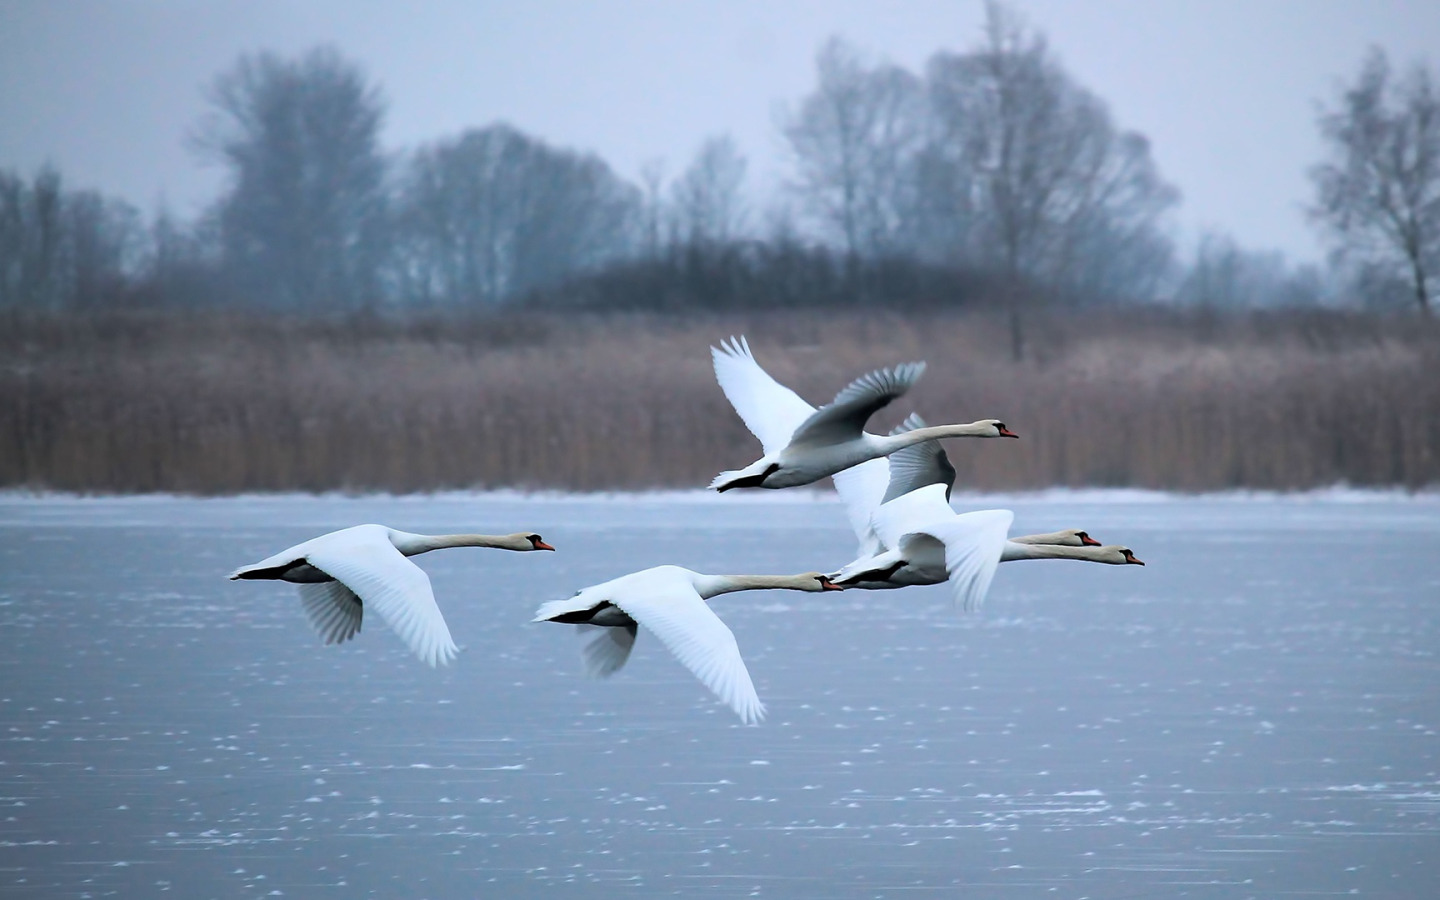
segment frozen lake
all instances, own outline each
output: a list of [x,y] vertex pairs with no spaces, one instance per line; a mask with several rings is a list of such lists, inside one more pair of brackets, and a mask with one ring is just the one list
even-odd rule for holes
[[[1001,566],[985,610],[969,618],[951,609],[944,587],[836,594],[760,593],[718,597],[713,606],[735,632],[769,716],[760,727],[745,727],[645,632],[627,668],[608,683],[583,680],[573,628],[527,622],[537,604],[628,571],[667,562],[712,572],[782,573],[839,567],[855,549],[838,502],[800,497],[531,498],[451,495],[429,498],[72,499],[0,496],[0,895],[7,897],[565,897],[1115,897],[1440,896],[1440,499],[1357,495],[1255,499],[1062,494],[1012,499],[1018,533],[1077,527],[1133,548],[1147,568],[1030,561]],[[324,531],[370,520],[417,532],[537,530],[560,549],[553,555],[458,549],[421,557],[463,655],[450,669],[427,669],[377,620],[345,647],[322,647],[304,621],[293,586],[225,581],[227,571]],[[998,504],[957,498],[959,509]]]

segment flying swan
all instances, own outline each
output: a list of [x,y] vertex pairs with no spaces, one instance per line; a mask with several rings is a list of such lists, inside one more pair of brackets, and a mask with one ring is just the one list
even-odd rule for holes
[[[945,500],[949,501],[957,473],[939,440],[928,440],[896,451],[889,456],[868,461],[832,475],[835,487],[845,506],[849,520],[859,542],[858,558],[876,555],[887,549],[873,530],[874,512],[884,503],[931,484],[944,484]],[[1080,528],[1044,534],[1014,537],[1009,540],[1018,543],[1075,546],[1101,546]],[[925,421],[917,414],[912,414],[892,431],[892,435],[927,427]]]
[[[986,510],[956,515],[947,502],[943,483],[922,487],[882,504],[873,516],[873,527],[882,548],[881,552],[855,560],[830,576],[836,586],[874,589],[950,582],[956,602],[968,610],[977,609],[984,599],[999,562],[1027,559],[1070,559],[1117,565],[1145,565],[1127,548],[1119,545],[1087,546],[1088,534],[1078,531],[1032,536],[1017,541],[1006,538],[1014,517],[1010,510]],[[1068,543],[1048,544],[1039,541],[1053,537]]]
[[570,599],[546,602],[538,609],[534,620],[604,627],[604,632],[582,649],[588,675],[599,678],[608,677],[625,665],[635,641],[638,624],[653,632],[675,657],[747,724],[757,723],[765,714],[732,632],[706,604],[710,598],[735,591],[770,589],[809,591],[842,590],[819,572],[788,576],[709,575],[669,565],[643,570],[583,589]]
[[364,606],[369,606],[389,624],[421,660],[433,666],[451,661],[458,651],[435,600],[428,575],[405,558],[449,547],[482,547],[520,551],[555,550],[536,533],[520,532],[499,536],[478,534],[425,535],[405,532],[374,524],[364,524],[325,534],[290,548],[254,564],[237,569],[229,576],[231,580],[280,580],[298,584],[302,605],[308,619],[326,645],[346,642],[360,631]]
[[951,437],[1019,437],[998,420],[986,419],[967,424],[936,426],[881,437],[862,430],[871,415],[905,393],[918,379],[926,368],[923,362],[909,363],[865,374],[841,391],[830,403],[817,410],[758,366],[743,335],[711,348],[717,383],[751,432],[761,441],[764,456],[746,468],[719,473],[709,486],[720,492],[736,488],[783,488],[808,484],[863,462],[927,440]]

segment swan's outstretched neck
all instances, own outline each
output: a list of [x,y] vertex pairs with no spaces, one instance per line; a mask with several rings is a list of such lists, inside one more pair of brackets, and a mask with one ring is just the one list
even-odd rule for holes
[[392,543],[403,555],[412,556],[440,549],[459,547],[475,547],[517,550],[531,550],[533,546],[524,533],[504,535],[467,534],[423,535],[398,531],[391,529],[390,534]]
[[887,455],[901,449],[931,440],[958,437],[993,437],[1006,436],[999,433],[991,420],[982,420],[973,423],[923,427],[896,434],[875,437],[884,448]]
[[696,589],[702,598],[709,599],[722,594],[739,591],[773,589],[784,589],[808,591],[817,591],[831,589],[824,586],[828,579],[823,579],[819,572],[794,575],[710,575],[698,574],[693,580]]
[[1037,544],[1025,544],[1006,541],[1000,558],[1000,562],[1033,559],[1067,559],[1115,565],[1133,564],[1144,565],[1126,548],[1116,545],[1098,546],[1072,546]]

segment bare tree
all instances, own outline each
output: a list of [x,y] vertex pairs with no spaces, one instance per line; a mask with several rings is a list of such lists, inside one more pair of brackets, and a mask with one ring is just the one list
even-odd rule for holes
[[146,245],[138,211],[128,204],[91,190],[66,190],[59,172],[47,165],[28,182],[13,173],[0,172],[0,306],[24,306],[43,309],[57,309],[105,302],[122,290],[139,271]]
[[214,80],[206,93],[213,109],[194,137],[197,150],[229,168],[230,183],[216,210],[226,262],[235,277],[259,299],[287,306],[365,306],[377,300],[385,245],[385,164],[377,143],[385,107],[377,88],[371,85],[359,68],[328,47],[320,47],[295,60],[268,53],[244,56]]
[[665,222],[667,217],[663,188],[665,180],[665,162],[661,159],[656,158],[645,161],[640,170],[640,185],[642,193],[642,236],[644,257],[651,260],[659,259],[664,241]]
[[918,78],[900,67],[883,64],[867,67],[857,51],[839,38],[831,38],[816,55],[819,84],[794,112],[782,117],[782,129],[799,168],[795,187],[812,216],[839,236],[850,259],[884,256],[900,250],[901,236],[915,200],[910,188],[913,160],[923,128],[923,95]]
[[[1159,217],[1178,197],[1159,177],[1149,157],[1148,141],[1136,134],[1117,132],[1102,101],[1074,82],[1052,57],[1043,36],[1026,28],[1016,15],[997,2],[988,2],[984,45],[964,54],[937,53],[928,63],[927,78],[934,122],[924,192],[951,200],[941,206],[968,214],[974,223],[952,230],[969,242],[953,251],[959,258],[996,259],[1008,282],[1013,357],[1024,355],[1017,286],[1025,281],[1074,289],[1096,279],[1097,270],[1142,237],[1149,246],[1151,262],[1168,264],[1168,249],[1156,230]],[[1131,265],[1147,257],[1127,259]]]
[[1317,197],[1310,214],[1331,236],[1338,258],[1354,260],[1373,274],[1384,268],[1405,271],[1414,300],[1426,316],[1431,315],[1432,274],[1440,260],[1440,102],[1430,70],[1418,61],[1399,78],[1394,78],[1385,52],[1375,48],[1366,58],[1357,81],[1344,91],[1333,106],[1320,109],[1318,124],[1330,158],[1310,170]]
[[1177,287],[1176,300],[1190,305],[1212,308],[1246,308],[1288,306],[1316,306],[1324,300],[1323,282],[1318,268],[1312,265],[1292,266],[1280,251],[1247,251],[1226,233],[1210,232],[1202,236],[1196,249],[1194,260],[1187,268]]
[[672,186],[673,206],[680,233],[691,245],[727,243],[739,237],[746,224],[747,212],[742,192],[747,163],[729,135],[709,138],[703,143],[692,163]]
[[459,303],[497,304],[516,294],[552,283],[634,250],[639,191],[619,179],[599,157],[553,148],[502,123],[467,132],[457,139],[439,142],[415,152],[400,190],[398,224],[405,250],[405,280],[410,297]]

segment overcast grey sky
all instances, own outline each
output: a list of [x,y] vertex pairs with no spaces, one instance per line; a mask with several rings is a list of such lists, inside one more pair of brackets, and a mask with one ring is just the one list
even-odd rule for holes
[[[628,178],[648,159],[663,158],[672,174],[682,169],[705,136],[729,132],[747,154],[756,191],[776,185],[785,173],[784,147],[774,126],[776,105],[797,100],[813,87],[815,49],[834,33],[875,55],[917,70],[936,49],[964,49],[980,39],[982,0],[574,0],[386,2],[347,0],[0,0],[0,167],[29,171],[51,159],[74,185],[100,187],[150,209],[162,195],[183,215],[198,209],[219,190],[220,174],[198,163],[184,139],[205,109],[201,86],[243,52],[270,49],[289,54],[329,41],[363,66],[389,99],[386,148],[399,149],[501,119],[553,142],[596,151]],[[1297,259],[1315,259],[1321,253],[1301,209],[1310,194],[1304,170],[1318,157],[1313,104],[1355,73],[1368,46],[1383,46],[1400,62],[1440,49],[1440,3],[1416,0],[1016,0],[1014,7],[1041,31],[1076,79],[1108,102],[1119,124],[1148,135],[1161,171],[1184,193],[1178,218],[1184,238],[1210,227],[1228,230],[1249,247],[1282,249]]]

